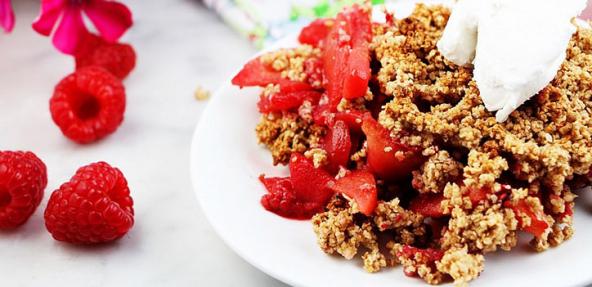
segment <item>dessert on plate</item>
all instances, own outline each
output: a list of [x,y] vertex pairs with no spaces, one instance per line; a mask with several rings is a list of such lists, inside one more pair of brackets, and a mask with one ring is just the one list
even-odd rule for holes
[[[498,250],[508,251],[517,246],[519,232],[531,236],[530,247],[539,252],[559,245],[574,234],[572,223],[576,189],[589,185],[592,160],[592,30],[572,20],[584,7],[579,0],[557,10],[555,0],[543,5],[540,16],[521,15],[520,5],[492,0],[477,8],[468,0],[463,0],[454,7],[418,5],[410,16],[399,19],[387,12],[385,22],[372,22],[370,5],[356,5],[341,12],[334,18],[314,21],[299,34],[299,47],[269,52],[249,61],[231,82],[240,87],[262,86],[258,107],[262,115],[256,131],[259,141],[268,148],[275,165],[288,165],[290,177],[259,177],[267,192],[260,200],[264,208],[285,218],[310,219],[321,251],[350,259],[359,258],[369,273],[401,264],[406,275],[419,277],[431,284],[452,281],[463,284],[477,278],[485,266],[484,254]],[[519,36],[526,29],[548,29],[546,35]],[[503,20],[506,24],[496,28],[495,22]],[[543,19],[552,24],[536,24]]]

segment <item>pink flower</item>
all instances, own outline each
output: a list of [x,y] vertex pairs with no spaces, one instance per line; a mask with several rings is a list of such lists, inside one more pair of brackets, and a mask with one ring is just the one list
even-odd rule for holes
[[89,33],[85,25],[83,18],[83,13],[87,16],[94,25],[102,37],[109,42],[114,42],[118,40],[133,23],[131,11],[123,4],[115,1],[103,0],[42,0],[41,5],[41,12],[38,18],[33,24],[33,29],[39,33],[49,37],[57,24],[53,36],[53,43],[56,48],[66,54],[75,54],[78,46]]
[[579,17],[582,19],[587,20],[591,20],[592,18],[592,1],[589,1],[586,9],[581,13]]
[[15,20],[14,13],[12,9],[11,2],[11,0],[0,0],[0,25],[4,30],[4,31],[8,33],[11,32],[14,26]]

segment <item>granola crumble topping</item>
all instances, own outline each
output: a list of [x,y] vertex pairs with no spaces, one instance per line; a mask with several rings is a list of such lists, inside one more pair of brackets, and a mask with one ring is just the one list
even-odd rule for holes
[[480,254],[471,254],[467,252],[467,247],[461,248],[454,248],[447,250],[441,260],[435,263],[439,271],[450,275],[454,280],[455,286],[465,286],[466,283],[478,277],[484,268],[484,257]]
[[[370,46],[372,59],[376,65],[366,97],[341,101],[336,108],[340,112],[353,110],[378,113],[378,122],[390,132],[390,136],[406,145],[418,148],[424,160],[405,181],[390,182],[378,179],[378,204],[371,217],[360,213],[357,204],[348,198],[337,196],[312,221],[319,246],[326,254],[338,254],[349,260],[359,255],[367,272],[377,272],[384,268],[401,264],[406,274],[416,275],[432,285],[451,279],[461,287],[478,276],[484,269],[484,254],[498,250],[510,250],[518,244],[518,231],[543,225],[540,234],[533,235],[530,245],[535,251],[542,251],[568,240],[573,234],[574,189],[589,183],[592,160],[592,30],[579,28],[570,41],[566,58],[554,80],[534,97],[512,113],[504,123],[498,123],[494,115],[486,110],[482,102],[470,67],[460,67],[446,60],[435,48],[451,13],[444,6],[428,6],[419,4],[409,18],[394,20],[392,25],[374,25]],[[257,127],[258,140],[270,149],[275,164],[287,164],[292,152],[304,153],[318,168],[327,164],[327,154],[319,145],[326,132],[324,127],[314,124],[310,102],[305,101],[297,111],[265,114]],[[304,60],[321,55],[321,50],[305,45],[296,49],[282,50],[263,56],[262,60],[291,80],[304,81],[307,76],[303,68]],[[410,210],[408,198],[419,195],[441,197],[441,217],[431,218]],[[350,154],[350,168],[359,169],[367,168],[368,142],[362,140]],[[423,253],[400,255],[405,246],[442,251],[443,256],[435,262]],[[382,109],[374,110],[370,103],[381,97],[388,99]],[[270,84],[262,93],[277,92],[278,87]],[[345,177],[347,167],[341,167],[336,178]],[[387,146],[384,153],[392,153],[393,147]],[[381,237],[387,237],[388,244],[380,243]],[[401,159],[403,151],[396,151]]]
[[325,132],[324,128],[313,124],[301,118],[295,113],[273,113],[262,116],[261,122],[257,126],[256,130],[259,142],[267,146],[270,150],[272,154],[274,165],[280,164],[288,164],[290,156],[293,152],[304,153],[309,148],[317,146]]
[[[312,57],[318,57],[320,54],[320,50],[307,45],[302,45],[293,49],[283,49],[262,55],[261,60],[263,63],[269,65],[275,70],[282,73],[282,76],[295,81],[305,81],[308,75],[304,72],[304,62]],[[321,82],[317,84],[320,86]]]

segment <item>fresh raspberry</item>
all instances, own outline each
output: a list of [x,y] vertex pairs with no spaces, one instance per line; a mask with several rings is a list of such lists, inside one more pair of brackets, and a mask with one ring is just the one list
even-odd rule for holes
[[114,132],[123,121],[126,102],[125,90],[121,81],[102,68],[98,67],[88,67],[79,70],[61,80],[55,89],[53,96],[50,101],[50,108],[53,120],[58,125],[65,136],[79,143],[89,143],[100,139]]
[[44,190],[47,184],[47,174],[45,164],[31,152],[22,152],[2,151],[0,154],[0,229],[10,229],[15,228],[25,223],[34,212],[39,205],[43,197]]
[[111,43],[107,42],[98,36],[91,34],[85,39],[81,49],[77,52],[75,57],[77,69],[90,66],[99,66],[104,68],[120,79],[125,79],[134,68],[136,63],[136,53],[132,46],[128,44],[118,43]]
[[120,170],[104,162],[98,162],[79,168],[75,175],[52,194],[47,205],[44,216],[46,227],[56,240],[79,244],[85,244],[109,242],[120,238],[130,230],[134,223],[133,201],[126,180]]

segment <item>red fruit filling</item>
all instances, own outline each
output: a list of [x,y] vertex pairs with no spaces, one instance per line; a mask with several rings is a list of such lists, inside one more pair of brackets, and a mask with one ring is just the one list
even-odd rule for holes
[[308,44],[312,46],[316,47],[320,46],[327,36],[333,24],[331,20],[325,19],[317,19],[302,29],[299,35],[298,39],[301,44]]
[[375,178],[371,172],[358,170],[360,171],[352,171],[345,176],[336,180],[332,187],[336,192],[341,193],[353,199],[357,204],[360,212],[368,216],[372,214],[376,208],[378,203],[378,196]]
[[[410,260],[419,264],[424,264],[432,268],[436,269],[436,262],[442,259],[444,252],[440,250],[431,248],[422,249],[408,245],[404,245],[400,251],[396,254],[398,258],[403,259]],[[417,270],[413,271],[409,271],[406,267],[404,271],[407,276],[413,277],[417,276]]]
[[337,120],[328,131],[324,139],[323,145],[328,155],[328,161],[327,169],[332,172],[336,173],[340,167],[346,167],[349,160],[352,144],[349,129],[345,122]]
[[325,87],[328,93],[330,109],[334,111],[342,98],[353,99],[364,96],[367,92],[369,79],[371,75],[369,49],[369,43],[371,36],[370,12],[355,4],[351,9],[345,11],[337,15],[335,22],[328,34],[323,46],[323,57],[325,77],[327,79]]
[[[517,215],[516,217],[518,221],[520,228],[525,231],[537,237],[541,236],[549,226],[549,225],[545,219],[545,214],[541,211],[536,211],[525,201],[527,200],[522,199],[514,203],[508,200],[509,201],[504,202],[504,206],[513,210]],[[530,225],[523,221],[523,216],[529,217],[530,221]]]
[[290,92],[306,90],[312,90],[311,86],[307,83],[290,80],[282,76],[281,72],[276,71],[264,64],[259,57],[258,57],[248,62],[238,74],[231,80],[232,84],[242,88],[256,86],[264,87],[270,84],[278,84],[282,90],[286,92]]
[[281,216],[294,219],[309,219],[315,214],[323,210],[324,207],[333,194],[329,187],[329,183],[333,182],[333,178],[324,170],[315,168],[312,162],[301,154],[293,154],[290,160],[290,178],[266,178],[262,176],[259,178],[269,192],[262,197],[261,202],[264,208]]
[[368,115],[363,118],[362,129],[367,138],[367,161],[372,171],[381,178],[385,180],[399,179],[410,175],[412,170],[416,169],[424,160],[416,148],[410,147],[399,142],[395,139],[391,137],[388,130],[382,126],[374,119]]

